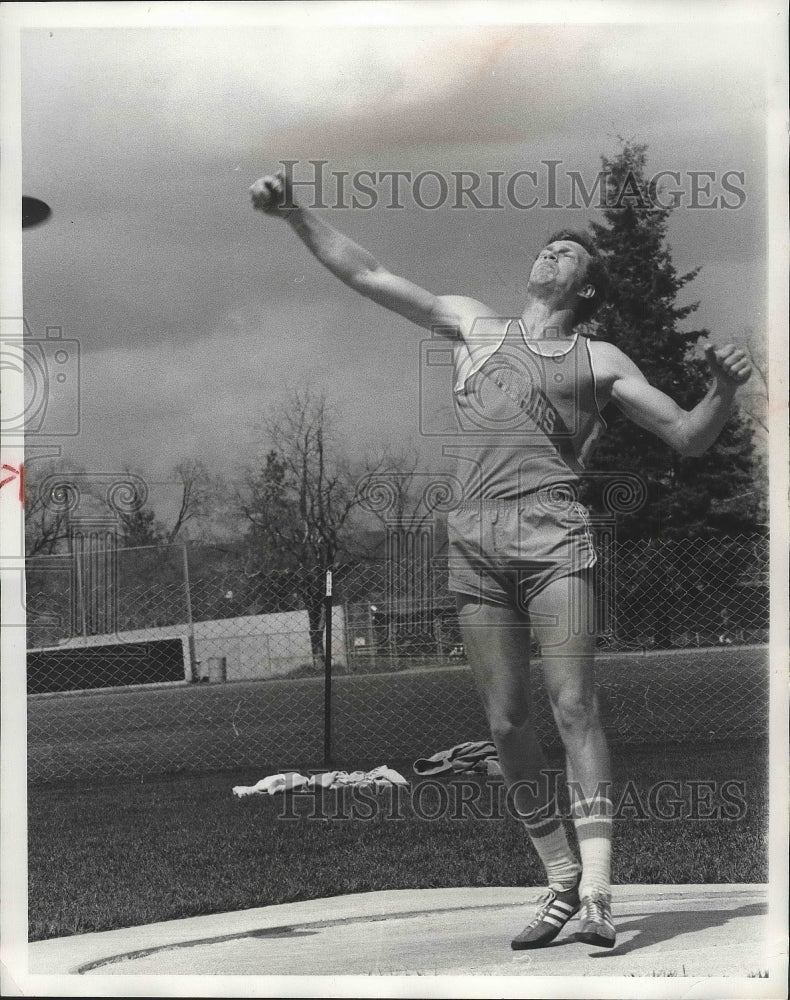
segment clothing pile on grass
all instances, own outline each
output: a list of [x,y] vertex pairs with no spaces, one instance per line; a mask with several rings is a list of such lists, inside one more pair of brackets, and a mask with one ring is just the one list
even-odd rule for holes
[[369,771],[346,771],[332,770],[313,774],[309,776],[294,771],[275,774],[263,778],[255,786],[235,786],[232,793],[240,798],[251,795],[262,794],[272,795],[290,791],[311,791],[319,788],[336,789],[351,787],[370,789],[376,791],[391,787],[408,787],[408,782],[400,773],[384,764]]
[[[368,771],[356,771],[332,770],[306,775],[292,770],[267,776],[252,786],[233,786],[233,794],[239,798],[263,794],[273,795],[287,792],[354,787],[378,791],[392,787],[408,787],[409,783],[399,772],[385,764]],[[480,773],[496,777],[501,776],[496,748],[491,741],[468,741],[414,762],[413,769],[418,776],[426,776],[469,773]]]
[[502,776],[495,745],[489,741],[466,741],[446,750],[440,751],[429,757],[416,760],[413,765],[414,772],[421,776],[449,774],[480,773],[492,776]]

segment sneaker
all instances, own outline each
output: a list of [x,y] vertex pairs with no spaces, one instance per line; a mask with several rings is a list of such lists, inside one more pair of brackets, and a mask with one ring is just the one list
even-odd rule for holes
[[554,940],[565,925],[579,911],[580,903],[578,890],[580,874],[572,888],[559,892],[549,889],[540,897],[535,915],[532,920],[522,932],[511,941],[511,949],[516,950],[539,948]]
[[588,944],[611,948],[615,943],[616,932],[612,919],[610,894],[601,892],[582,899],[581,904],[581,926],[576,936],[578,940]]

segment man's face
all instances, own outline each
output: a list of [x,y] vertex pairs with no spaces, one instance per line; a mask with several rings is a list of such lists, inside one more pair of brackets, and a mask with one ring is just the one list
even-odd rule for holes
[[528,285],[531,290],[545,292],[551,290],[561,293],[577,293],[585,284],[585,278],[591,257],[584,247],[572,240],[558,240],[549,244],[540,251],[531,270]]

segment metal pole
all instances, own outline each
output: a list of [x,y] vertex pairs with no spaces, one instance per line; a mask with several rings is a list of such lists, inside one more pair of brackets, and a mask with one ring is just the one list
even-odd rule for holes
[[190,679],[193,683],[197,681],[197,672],[195,638],[192,610],[187,544],[185,541],[182,546],[183,568],[183,574],[185,593],[186,614],[188,630],[188,642],[190,675]]
[[324,762],[325,766],[331,765],[331,753],[332,749],[331,732],[331,695],[332,671],[331,667],[332,645],[332,568],[327,568],[326,574],[325,599],[324,603],[325,611],[325,673],[324,696]]
[[[87,633],[86,615],[82,560],[81,559],[82,555],[81,546],[75,545],[73,549],[73,554],[75,562],[77,601],[77,614],[79,617],[79,623],[80,635],[84,637]],[[74,545],[74,536],[72,536],[72,545]]]

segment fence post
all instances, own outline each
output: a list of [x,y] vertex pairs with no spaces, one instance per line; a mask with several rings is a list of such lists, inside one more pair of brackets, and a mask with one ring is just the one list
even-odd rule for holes
[[332,740],[331,724],[332,720],[331,713],[332,667],[332,568],[327,568],[325,582],[325,672],[324,695],[324,766],[331,766]]
[[73,598],[74,606],[71,630],[83,637],[87,635],[87,629],[84,588],[81,555],[77,547],[71,544],[75,585],[73,589]]
[[188,551],[186,540],[182,545],[183,572],[186,612],[188,632],[188,643],[190,674],[190,681],[194,682],[198,681],[197,672],[195,638],[191,598],[191,590],[189,574]]

